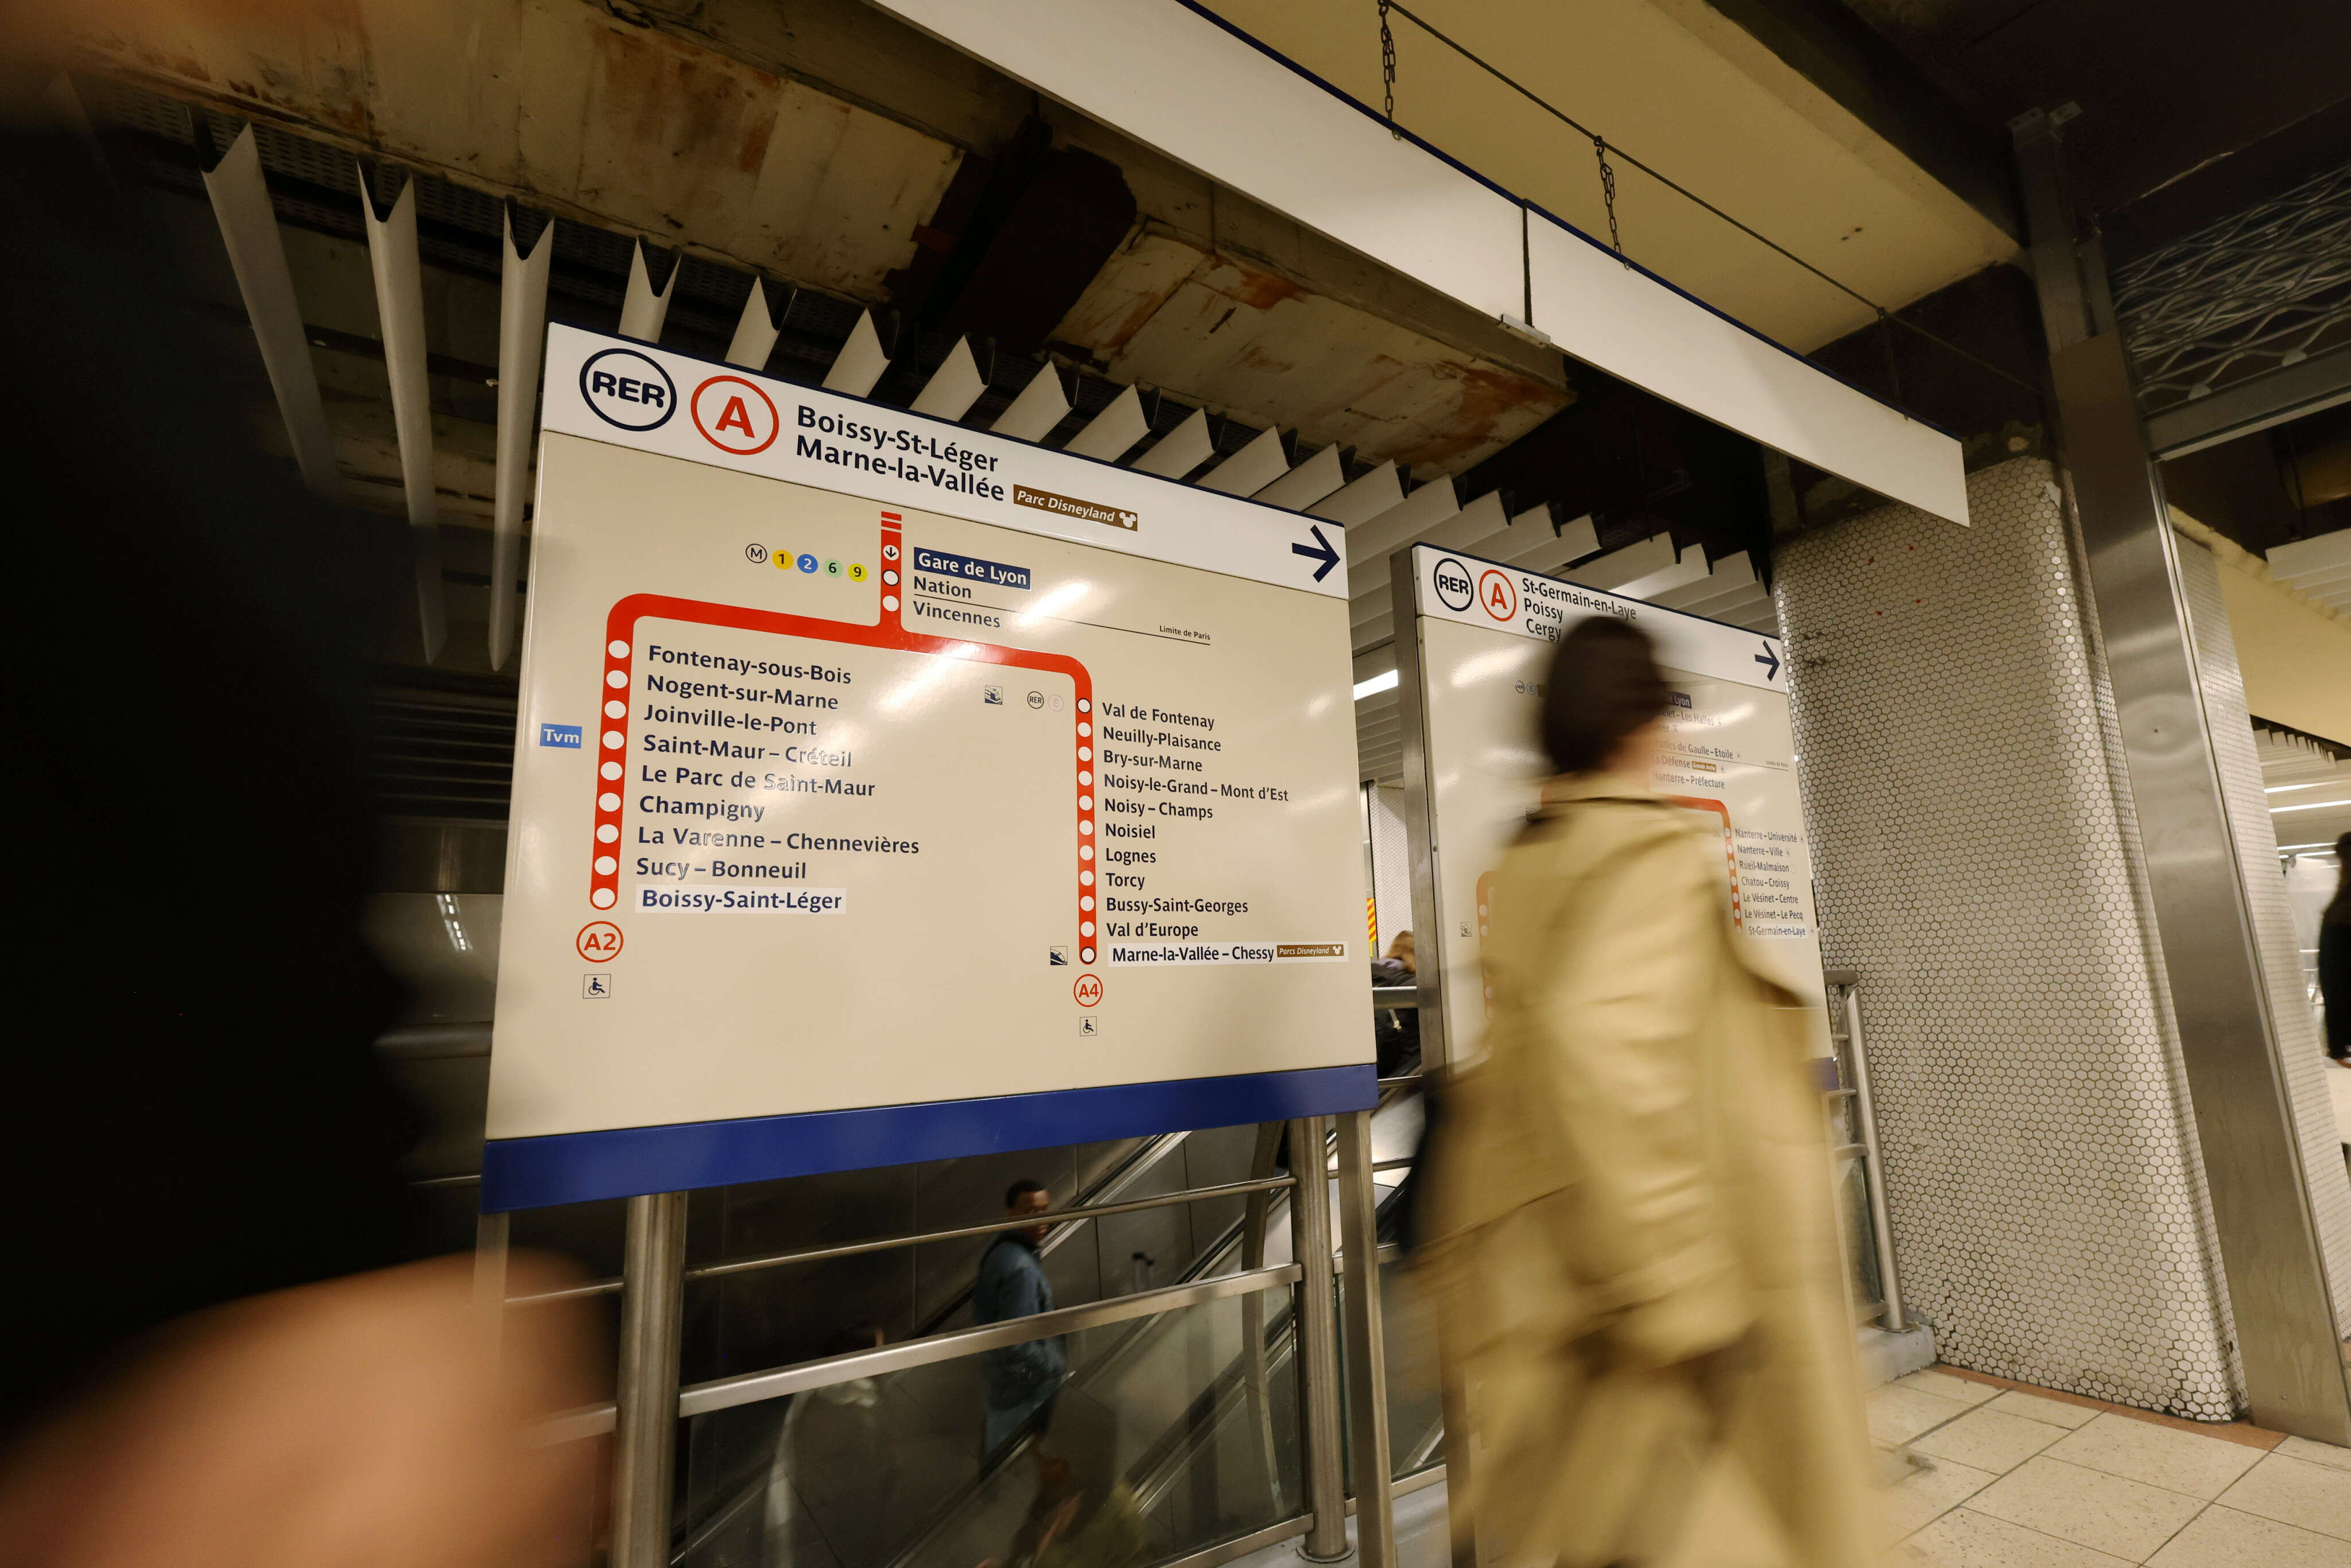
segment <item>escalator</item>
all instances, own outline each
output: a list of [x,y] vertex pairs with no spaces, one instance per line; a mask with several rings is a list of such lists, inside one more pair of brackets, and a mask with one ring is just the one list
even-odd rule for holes
[[[976,1356],[695,1418],[684,1439],[692,1459],[674,1562],[691,1568],[965,1568],[1003,1555],[1038,1494],[1037,1465],[1027,1438],[984,1461],[977,1450],[980,1389]],[[1295,1359],[1295,1286],[1279,1286],[1073,1334],[1054,1428],[1111,1444],[1154,1560],[1165,1560],[1298,1516],[1303,1508]],[[1393,1264],[1382,1271],[1390,1367],[1394,1469],[1419,1469],[1442,1443],[1425,1315]],[[1202,1281],[1291,1260],[1288,1194],[1273,1194],[1260,1222],[1245,1214],[1217,1230],[1178,1269],[1155,1270],[1138,1289]],[[1418,1135],[1417,1101],[1391,1095],[1374,1117],[1374,1158],[1407,1156]],[[1110,1202],[1134,1190],[1170,1150],[1144,1148],[1080,1199]],[[924,1332],[942,1333],[967,1322],[967,1296],[934,1313]],[[1275,1150],[1261,1128],[1250,1175],[1271,1174]],[[1049,1249],[1096,1223],[1088,1220],[1057,1229]]]

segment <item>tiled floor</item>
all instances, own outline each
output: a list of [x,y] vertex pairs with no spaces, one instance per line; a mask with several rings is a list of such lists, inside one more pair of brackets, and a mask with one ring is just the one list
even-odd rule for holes
[[[2240,1427],[2204,1427],[1926,1371],[1869,1394],[1870,1425],[1886,1451],[1888,1568],[2351,1568],[2351,1451]],[[1687,1536],[1667,1568],[1796,1568],[1753,1495],[1733,1476],[1712,1474],[1696,1500]],[[1441,1483],[1396,1500],[1398,1568],[1448,1568],[1446,1492]],[[1264,1548],[1231,1568],[1298,1568],[1296,1541]]]
[[1886,1492],[1896,1568],[2116,1568],[2133,1563],[2169,1568],[2351,1568],[2351,1451],[2237,1427],[2208,1428],[2068,1402],[1929,1370],[1874,1391],[1868,1396],[1871,1427],[1881,1444],[1899,1447],[1909,1468]]

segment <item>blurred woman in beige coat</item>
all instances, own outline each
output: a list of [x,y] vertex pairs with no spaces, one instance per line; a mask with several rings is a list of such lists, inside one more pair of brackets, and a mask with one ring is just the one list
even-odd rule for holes
[[1803,1568],[1857,1568],[1871,1557],[1869,1467],[1830,1189],[1824,1122],[1795,998],[1750,967],[1731,926],[1714,851],[1690,816],[1649,789],[1668,695],[1643,632],[1604,616],[1578,623],[1559,643],[1544,697],[1542,741],[1559,773],[1494,880],[1484,957],[1492,1000],[1485,1058],[1452,1081],[1430,1166],[1429,1260],[1480,1439],[1470,1467],[1473,1515],[1489,1562],[1517,1568],[1708,1561],[1707,1543],[1681,1542],[1702,1473],[1726,1461],[1743,1469]]

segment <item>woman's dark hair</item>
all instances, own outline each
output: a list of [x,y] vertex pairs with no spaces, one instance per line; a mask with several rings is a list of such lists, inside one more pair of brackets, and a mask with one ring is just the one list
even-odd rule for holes
[[1665,712],[1669,690],[1657,668],[1649,636],[1625,621],[1600,614],[1577,622],[1559,640],[1551,664],[1541,713],[1541,741],[1557,772],[1580,773],[1600,768],[1625,738]]
[[2335,893],[2323,914],[2322,924],[2328,925],[2351,925],[2351,831],[2338,836],[2335,848],[2338,868],[2338,884]]

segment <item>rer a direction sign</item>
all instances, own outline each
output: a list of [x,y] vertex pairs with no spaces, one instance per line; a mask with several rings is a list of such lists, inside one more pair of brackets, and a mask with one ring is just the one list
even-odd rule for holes
[[1291,514],[638,344],[556,327],[549,342],[485,1169],[485,1207],[498,1209],[1363,1108],[1376,1095],[1366,1030],[1355,773],[1342,531]]

